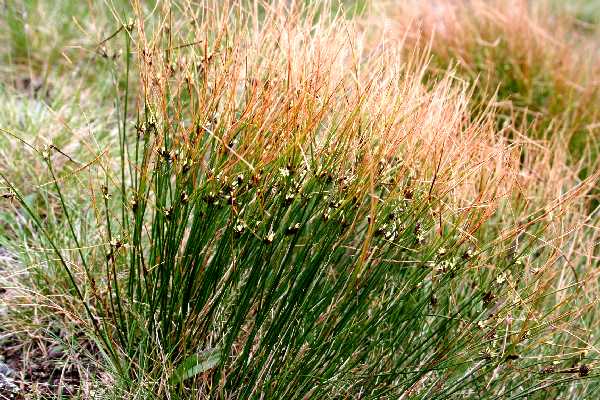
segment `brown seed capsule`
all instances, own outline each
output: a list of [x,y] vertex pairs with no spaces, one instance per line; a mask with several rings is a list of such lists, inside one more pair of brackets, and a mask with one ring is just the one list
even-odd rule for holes
[[438,303],[438,299],[432,294],[430,298],[430,303],[432,307],[435,307]]
[[468,260],[472,258],[474,254],[472,249],[469,249],[463,253],[462,258],[464,260]]
[[378,169],[379,173],[381,173],[386,169],[387,165],[387,161],[383,158],[378,162]]
[[293,201],[295,197],[295,193],[291,191],[285,194],[284,201],[286,205],[290,205]]
[[300,229],[300,223],[297,223],[291,226],[286,229],[286,234],[289,235],[293,235],[297,233]]
[[225,197],[227,201],[228,204],[232,206],[237,206],[237,198],[235,197],[233,192],[230,192],[230,194],[226,196]]
[[493,295],[491,291],[487,291],[483,296],[482,299],[484,303],[486,305],[490,303],[494,300],[495,296]]
[[243,233],[247,226],[246,226],[245,222],[241,221],[240,221],[233,228],[236,235],[236,236],[240,236]]
[[242,184],[244,181],[244,176],[243,174],[239,174],[236,178],[236,181],[238,185],[242,185]]
[[135,126],[136,133],[138,138],[142,137],[143,135],[146,131],[146,124],[144,123],[136,123]]
[[110,244],[115,249],[113,250],[117,251],[123,246],[123,242],[119,239],[113,239]]
[[187,192],[184,191],[181,193],[180,200],[182,204],[187,204],[189,200],[189,196],[188,196]]
[[270,244],[273,242],[275,236],[274,232],[271,231],[266,235],[264,239],[265,243]]
[[550,374],[555,372],[555,370],[554,366],[548,366],[541,369],[543,370],[539,371],[543,374]]
[[260,172],[257,172],[252,175],[251,180],[252,185],[257,186],[260,182],[261,176]]
[[134,28],[134,23],[133,19],[130,18],[127,23],[128,24],[124,25],[125,29],[129,32]]
[[186,174],[190,169],[192,164],[190,160],[186,159],[183,164],[182,167],[182,174]]
[[102,185],[101,187],[101,191],[105,199],[108,200],[110,196],[109,193],[108,187],[106,185]]
[[590,371],[590,368],[585,364],[581,364],[581,365],[578,370],[578,373],[580,377],[584,377],[588,375]]
[[148,127],[152,129],[156,129],[157,125],[156,124],[156,118],[153,116],[155,115],[150,115],[148,119],[147,120]]
[[104,58],[108,58],[108,52],[106,47],[103,43],[98,49],[98,53]]
[[137,199],[135,198],[134,197],[131,201],[131,207],[133,212],[136,212],[138,208],[139,205]]
[[342,214],[342,216],[339,222],[342,229],[344,229],[348,228],[351,224],[351,223],[348,218],[344,217],[346,216]]
[[165,147],[161,147],[161,148],[157,150],[158,154],[164,159],[164,161],[168,163],[172,161],[174,157],[172,153],[168,151]]
[[415,236],[416,235],[418,235],[421,231],[421,227],[420,223],[416,223],[414,229]]
[[208,203],[214,202],[217,198],[217,196],[215,192],[214,191],[210,191],[205,195],[203,196],[203,200]]
[[329,206],[330,207],[335,209],[340,207],[342,204],[342,202],[340,201],[330,201]]

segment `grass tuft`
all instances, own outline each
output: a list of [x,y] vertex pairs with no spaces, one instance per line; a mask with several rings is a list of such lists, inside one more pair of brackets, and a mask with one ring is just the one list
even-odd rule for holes
[[[64,368],[79,367],[81,379],[66,392],[61,378],[53,393],[110,398],[537,398],[590,396],[596,389],[595,319],[598,240],[593,138],[595,87],[579,88],[571,82],[592,82],[576,56],[553,60],[565,47],[546,42],[536,15],[524,8],[508,25],[508,9],[476,3],[423,7],[409,2],[400,8],[423,16],[417,40],[395,13],[358,3],[347,11],[345,5],[278,2],[166,1],[150,8],[140,2],[104,5],[112,24],[97,41],[82,48],[96,55],[79,61],[100,75],[80,74],[80,85],[63,85],[51,100],[4,85],[11,102],[2,119],[3,204],[0,231],[0,265],[11,265],[14,273],[0,273],[0,284],[8,288],[6,321],[13,339],[22,340],[18,332],[34,332],[82,359],[65,362]],[[69,97],[85,100],[81,108],[111,99],[91,117],[74,109]],[[370,22],[372,18],[397,21],[390,31]],[[30,47],[39,43],[26,31],[21,35]],[[586,145],[571,145],[582,134]],[[439,16],[444,30],[431,21]]]

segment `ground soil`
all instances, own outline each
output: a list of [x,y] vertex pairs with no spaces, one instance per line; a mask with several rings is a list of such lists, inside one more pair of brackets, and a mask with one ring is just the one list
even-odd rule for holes
[[[61,345],[38,339],[8,338],[0,342],[0,361],[10,369],[12,382],[18,387],[18,392],[12,399],[27,399],[29,394],[33,394],[47,398],[69,398],[81,391],[82,373],[88,375],[93,372],[90,367],[91,363],[79,358],[74,359]],[[84,343],[86,353],[95,351],[92,343]],[[6,334],[0,330],[0,338]],[[2,392],[0,388],[0,399],[2,399]]]

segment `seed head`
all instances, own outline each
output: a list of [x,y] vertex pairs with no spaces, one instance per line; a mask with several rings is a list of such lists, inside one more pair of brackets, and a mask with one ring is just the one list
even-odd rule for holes
[[246,223],[243,221],[239,221],[234,227],[234,231],[237,235],[241,235],[243,232],[247,227]]
[[286,229],[286,234],[291,235],[295,234],[299,231],[301,226],[300,223],[295,223],[295,224],[291,226]]
[[264,239],[267,244],[271,244],[273,241],[275,236],[274,232],[270,231],[266,236],[265,239]]
[[138,138],[143,136],[147,131],[147,126],[145,122],[144,122],[140,124],[139,123],[135,125],[135,127]]
[[395,239],[396,233],[394,229],[389,229],[391,230],[386,231],[384,235],[384,238],[387,240],[392,241]]
[[50,158],[50,151],[51,147],[49,146],[44,146],[41,151],[41,155],[44,160],[49,160]]
[[251,180],[253,185],[258,185],[260,181],[261,177],[261,176],[260,172],[257,172],[252,175]]
[[165,162],[169,163],[170,162],[174,159],[174,153],[173,153],[169,151],[164,147],[161,147],[161,148],[157,150],[157,153],[163,158]]
[[149,129],[156,129],[156,119],[153,114],[150,114],[150,115],[147,120],[147,125]]
[[555,369],[553,365],[549,365],[551,366],[544,367],[540,372],[543,374],[550,374],[555,372]]
[[499,274],[496,278],[496,283],[500,285],[504,283],[506,280],[506,274],[502,273],[503,274]]
[[375,236],[379,236],[383,235],[386,232],[387,226],[388,228],[387,224],[383,224],[382,226],[378,228],[375,232]]
[[332,201],[329,203],[329,207],[334,208],[334,209],[339,208],[342,204],[342,202],[340,201]]
[[116,238],[110,242],[110,244],[115,250],[119,250],[122,246],[123,248],[123,243],[120,239]]
[[229,205],[235,206],[239,203],[237,203],[237,198],[235,197],[233,192],[230,193],[230,194],[226,196],[226,198],[228,202]]
[[108,200],[110,197],[109,191],[107,186],[106,185],[102,185],[101,187],[101,191],[105,200]]
[[4,199],[11,200],[15,198],[15,194],[12,192],[6,192],[8,193],[4,193],[0,196]]
[[133,212],[136,212],[138,208],[139,204],[137,199],[138,198],[134,197],[130,200],[130,204]]
[[285,196],[285,203],[288,205],[292,203],[295,197],[295,193],[291,191],[289,191]]
[[485,305],[486,304],[490,304],[493,300],[495,297],[491,291],[487,291],[483,296],[482,299]]
[[125,29],[129,32],[131,32],[134,26],[134,22],[132,18],[129,18],[129,19],[126,25],[125,24]]
[[432,307],[435,307],[437,305],[438,301],[438,299],[432,294],[430,298],[430,303]]
[[187,159],[183,162],[182,167],[182,173],[185,174],[191,169],[192,164],[191,160]]
[[180,199],[181,203],[185,205],[186,204],[189,202],[189,197],[186,191],[183,191],[181,194]]
[[474,251],[470,248],[464,252],[462,256],[462,257],[464,260],[468,260],[472,258],[474,254]]
[[282,177],[286,178],[290,176],[290,170],[286,167],[282,168],[279,168],[279,172]]

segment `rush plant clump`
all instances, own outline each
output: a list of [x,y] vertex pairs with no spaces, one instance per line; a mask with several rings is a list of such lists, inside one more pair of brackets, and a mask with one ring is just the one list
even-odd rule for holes
[[[527,140],[514,120],[498,127],[499,108],[491,102],[476,112],[472,107],[478,93],[450,70],[432,76],[429,53],[367,25],[368,18],[332,12],[330,5],[303,5],[287,2],[163,2],[150,9],[135,0],[125,11],[111,8],[119,25],[98,45],[121,49],[121,56],[106,59],[114,74],[115,90],[111,146],[79,161],[55,144],[43,148],[27,142],[14,129],[3,129],[7,137],[37,155],[47,174],[47,181],[32,189],[14,181],[14,175],[2,172],[7,196],[3,212],[19,215],[7,225],[7,236],[16,240],[19,221],[26,221],[29,233],[20,239],[35,250],[29,255],[35,279],[10,277],[14,309],[30,295],[42,308],[61,311],[47,318],[78,329],[96,367],[88,369],[87,382],[72,389],[82,397],[123,398],[452,398],[456,397],[513,398],[592,392],[596,367],[592,313],[595,303],[594,273],[583,259],[594,260],[586,197],[598,174],[573,182],[566,152],[556,154],[546,190],[540,192],[530,183],[534,172],[552,156],[535,139]],[[55,277],[54,291],[24,285],[41,286],[45,276]],[[564,251],[582,236],[587,247]],[[42,202],[27,197],[37,189],[44,193]],[[14,327],[20,323],[15,310],[11,320]]]

